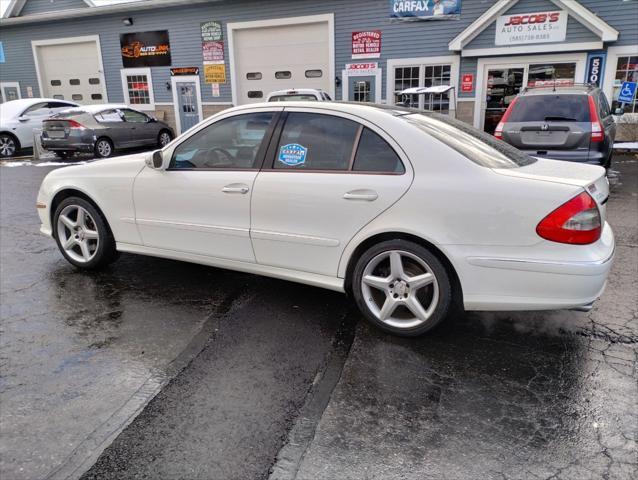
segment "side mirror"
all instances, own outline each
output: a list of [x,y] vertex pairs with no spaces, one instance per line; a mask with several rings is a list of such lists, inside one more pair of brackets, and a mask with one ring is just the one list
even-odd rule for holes
[[151,116],[150,118],[149,116],[149,123],[156,123],[158,121],[156,117]]
[[619,116],[620,116],[624,114],[624,109],[622,108],[616,108],[614,111],[614,115]]
[[157,150],[152,153],[152,155],[146,158],[146,165],[150,168],[156,169],[158,170],[162,169],[163,165],[163,154],[161,150]]
[[28,117],[24,115],[23,115],[19,117],[18,116],[18,121],[23,122],[25,122],[29,120],[29,117]]

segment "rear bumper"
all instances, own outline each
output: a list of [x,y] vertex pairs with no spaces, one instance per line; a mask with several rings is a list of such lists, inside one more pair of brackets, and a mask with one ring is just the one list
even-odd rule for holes
[[41,140],[43,148],[47,150],[54,151],[86,152],[87,153],[93,152],[96,138],[92,130],[87,130],[79,132],[74,131],[66,138],[48,138],[46,132],[44,130]]
[[558,150],[538,150],[521,150],[531,156],[535,157],[574,162],[585,163],[602,166],[606,163],[607,157],[605,153],[597,151],[580,151]]
[[86,142],[70,142],[67,140],[57,140],[47,139],[49,140],[42,139],[42,145],[45,150],[54,151],[59,151],[82,152],[88,153],[93,152],[94,148],[94,141]]
[[598,299],[605,289],[608,275],[612,267],[615,253],[615,240],[610,226],[606,223],[601,238],[596,244],[584,246],[570,246],[543,242],[536,248],[529,248],[526,256],[502,255],[466,255],[460,265],[456,265],[464,292],[464,305],[466,310],[489,311],[576,309],[588,306]]

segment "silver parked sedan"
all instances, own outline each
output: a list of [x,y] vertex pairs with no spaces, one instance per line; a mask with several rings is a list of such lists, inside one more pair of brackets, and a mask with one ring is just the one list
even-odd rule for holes
[[43,122],[42,143],[43,148],[54,152],[60,157],[64,158],[76,152],[94,153],[96,157],[104,158],[109,157],[114,153],[115,149],[147,146],[152,147],[162,147],[169,143],[174,137],[174,132],[168,124],[125,105],[105,104],[103,105],[90,105],[67,109],[57,114]]

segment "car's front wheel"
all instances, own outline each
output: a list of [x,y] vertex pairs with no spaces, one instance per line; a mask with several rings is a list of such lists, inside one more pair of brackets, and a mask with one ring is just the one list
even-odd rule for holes
[[60,251],[69,262],[77,267],[88,269],[97,269],[110,263],[118,257],[113,236],[107,223],[100,212],[87,200],[77,197],[69,197],[61,202],[54,215],[55,238]]
[[352,284],[353,295],[359,309],[373,324],[386,331],[400,336],[417,336],[425,333],[439,324],[448,315],[452,302],[452,293],[450,277],[445,267],[437,257],[421,245],[400,239],[383,242],[371,247],[359,258],[353,271]]
[[95,144],[94,152],[96,157],[103,158],[107,158],[113,155],[113,144],[108,138],[102,137],[97,140]]
[[11,157],[15,155],[18,149],[18,143],[16,139],[11,134],[2,133],[0,136],[0,158],[6,158]]

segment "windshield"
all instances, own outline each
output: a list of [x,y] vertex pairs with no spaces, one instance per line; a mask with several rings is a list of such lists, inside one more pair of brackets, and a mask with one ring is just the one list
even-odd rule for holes
[[316,96],[309,94],[297,94],[295,95],[280,95],[274,96],[269,99],[269,102],[286,101],[317,101]]
[[508,122],[536,122],[557,121],[590,122],[589,105],[588,95],[570,94],[548,94],[546,95],[532,95],[519,97],[511,111]]
[[400,117],[454,149],[476,164],[490,168],[515,168],[535,163],[535,159],[504,142],[496,139],[492,136],[475,128],[464,122],[436,113],[425,112],[421,113],[409,113]]

